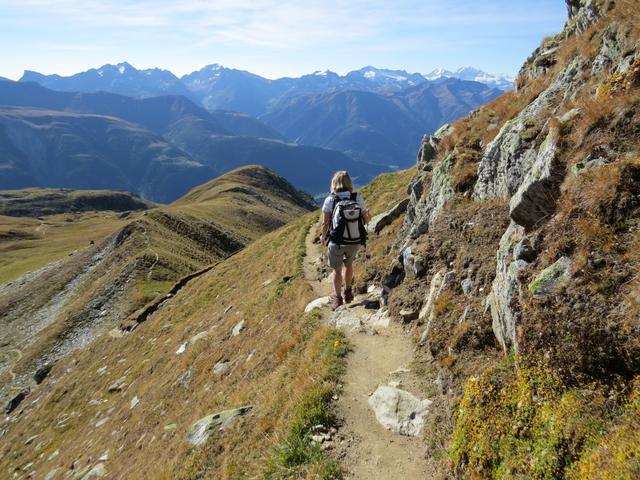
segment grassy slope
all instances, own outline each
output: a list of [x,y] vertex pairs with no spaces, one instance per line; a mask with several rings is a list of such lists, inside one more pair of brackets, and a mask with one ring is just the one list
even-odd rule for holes
[[63,214],[44,217],[41,221],[35,218],[0,216],[0,284],[14,280],[24,273],[35,270],[49,263],[65,257],[77,250],[85,248],[92,241],[96,242],[112,234],[140,215],[135,214],[125,219],[118,218],[120,214],[112,212],[87,212],[79,214]]
[[[103,335],[89,347],[56,365],[50,377],[31,396],[40,400],[24,411],[18,423],[9,424],[0,453],[0,471],[6,471],[33,462],[29,469],[42,476],[55,467],[66,469],[74,462],[77,470],[93,464],[108,449],[107,471],[115,478],[237,478],[264,474],[267,463],[277,470],[284,468],[282,462],[271,462],[276,446],[287,437],[294,417],[300,418],[299,403],[313,391],[333,378],[328,369],[336,369],[335,350],[342,351],[333,341],[335,337],[313,317],[302,315],[305,304],[313,298],[311,290],[301,277],[304,238],[313,215],[308,215],[262,238],[187,286],[159,311],[131,334],[118,339]],[[215,433],[202,448],[190,448],[183,438],[191,423],[207,414],[247,404],[256,405],[252,414],[240,420],[224,433]],[[174,354],[179,346],[193,336],[206,330],[209,336],[191,345],[182,356]],[[228,372],[219,378],[212,373],[212,367],[219,361],[231,361]],[[107,393],[107,387],[121,377],[125,377],[127,385],[121,393]],[[230,337],[230,331],[241,319],[246,327],[238,337]],[[38,433],[38,451],[24,440]],[[141,403],[132,409],[129,404],[135,395]],[[300,466],[299,471],[312,471],[315,467]],[[105,424],[96,428],[96,423],[105,419]],[[100,404],[88,404],[92,400],[100,400]],[[59,455],[47,460],[57,450]]]

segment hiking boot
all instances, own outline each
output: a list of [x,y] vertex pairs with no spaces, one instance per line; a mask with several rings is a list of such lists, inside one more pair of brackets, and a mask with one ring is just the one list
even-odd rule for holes
[[352,288],[346,288],[344,292],[344,302],[348,304],[352,302],[354,298]]
[[342,306],[343,304],[343,298],[340,296],[334,296],[333,299],[332,309],[335,310]]

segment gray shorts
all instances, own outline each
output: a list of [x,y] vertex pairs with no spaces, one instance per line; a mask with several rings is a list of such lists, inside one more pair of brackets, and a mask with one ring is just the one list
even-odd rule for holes
[[343,265],[350,266],[353,262],[360,247],[360,245],[345,245],[339,246],[331,242],[328,244],[328,264],[331,268],[336,269],[341,268]]

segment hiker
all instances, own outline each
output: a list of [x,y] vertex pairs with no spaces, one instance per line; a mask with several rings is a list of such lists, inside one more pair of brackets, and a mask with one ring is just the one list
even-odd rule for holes
[[[335,293],[332,300],[334,310],[346,303],[350,303],[353,299],[352,283],[353,279],[353,262],[361,245],[366,245],[366,232],[365,225],[370,221],[370,215],[365,202],[362,196],[353,191],[352,179],[346,171],[340,171],[334,174],[331,183],[331,194],[327,196],[323,204],[321,218],[321,239],[322,245],[327,245],[328,266],[333,269],[333,281]],[[344,276],[344,298],[342,292],[343,278]]]

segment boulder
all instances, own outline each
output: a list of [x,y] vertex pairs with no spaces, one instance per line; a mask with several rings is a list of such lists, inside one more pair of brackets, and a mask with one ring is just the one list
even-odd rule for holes
[[193,336],[189,339],[189,346],[193,345],[199,341],[206,339],[209,335],[207,331],[203,331]]
[[117,380],[111,385],[108,388],[108,392],[112,393],[122,391],[126,385],[126,377],[123,376]]
[[37,385],[43,382],[50,372],[54,364],[50,363],[45,363],[45,364],[39,367],[35,372],[33,377]]
[[403,321],[408,323],[409,322],[417,319],[419,315],[419,310],[416,308],[407,308],[400,310],[399,314]]
[[223,430],[229,426],[235,419],[248,413],[255,406],[251,405],[223,411],[218,413],[208,415],[195,422],[191,427],[186,437],[187,442],[195,446],[203,444],[208,438],[212,431],[216,430]]
[[373,217],[367,226],[367,230],[371,233],[379,234],[383,228],[389,225],[401,215],[405,212],[409,203],[409,199],[407,198],[398,203],[389,210]]
[[214,375],[221,375],[228,369],[229,363],[230,362],[224,361],[220,361],[222,362],[218,362],[214,365],[213,370]]
[[11,399],[8,402],[5,407],[5,414],[9,414],[14,411],[30,392],[30,388],[27,387],[21,391]]
[[428,409],[432,402],[428,399],[420,400],[408,392],[388,385],[380,385],[372,395],[368,398],[368,403],[374,412],[377,420],[384,428],[398,434],[409,436],[418,436],[424,423],[424,416],[428,413]]
[[322,308],[331,304],[331,296],[324,296],[326,297],[321,297],[312,301],[308,304],[307,305],[304,310],[305,313],[309,313],[315,309],[318,308]]
[[233,336],[238,336],[245,327],[245,320],[242,320],[236,324],[233,328],[231,334]]
[[555,210],[557,191],[561,175],[558,174],[556,157],[557,149],[556,139],[557,133],[551,130],[541,146],[534,161],[518,189],[511,199],[510,204],[510,216],[513,221],[526,228],[532,228],[551,216]]
[[563,256],[550,266],[545,269],[537,275],[531,283],[529,283],[528,288],[534,298],[542,298],[556,292],[562,284],[571,278],[571,262],[570,258]]

